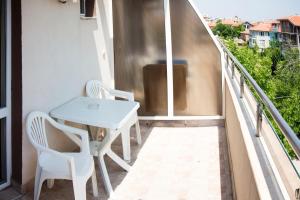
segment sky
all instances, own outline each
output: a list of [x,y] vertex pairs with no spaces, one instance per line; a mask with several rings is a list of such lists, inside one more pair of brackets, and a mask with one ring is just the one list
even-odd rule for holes
[[194,0],[197,4],[200,10],[203,15],[207,15],[214,18],[218,17],[223,18],[232,18],[236,16],[246,21],[264,20],[269,19],[274,19],[286,16],[298,14],[300,15],[300,0]]

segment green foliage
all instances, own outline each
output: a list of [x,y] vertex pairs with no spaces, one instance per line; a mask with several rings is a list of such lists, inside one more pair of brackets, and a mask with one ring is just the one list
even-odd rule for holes
[[300,62],[298,49],[294,48],[286,51],[284,55],[284,60],[279,63],[278,68],[274,77],[275,87],[274,86],[275,92],[276,97],[275,104],[278,108],[285,119],[296,133],[299,138],[300,134]]
[[[254,48],[250,48],[243,46],[237,46],[231,39],[224,40],[224,42],[227,47],[247,70],[265,92],[297,135],[300,138],[300,61],[298,49],[294,48],[285,49],[284,54],[281,53],[281,44],[278,42],[273,42],[270,47],[261,52]],[[271,124],[272,122],[283,144],[291,157],[295,158],[296,156],[288,142],[279,129],[271,119],[269,114]]]
[[271,41],[270,44],[270,48],[268,48],[263,52],[264,56],[269,57],[271,58],[272,62],[271,71],[272,69],[272,75],[275,75],[275,71],[277,70],[277,66],[279,62],[283,60],[283,56],[281,52],[281,43],[277,41]]
[[239,37],[241,32],[244,31],[244,27],[245,26],[241,25],[237,27],[235,27],[228,25],[222,24],[221,21],[218,21],[216,26],[212,30],[214,34],[222,37],[227,39],[232,38],[234,38]]
[[254,48],[249,48],[246,46],[238,46],[231,40],[226,40],[226,45],[229,49],[247,70],[251,75],[264,90],[265,90],[270,87],[269,81],[271,77],[272,79],[272,72],[270,67],[272,63],[272,62],[271,58],[267,56],[263,56]]

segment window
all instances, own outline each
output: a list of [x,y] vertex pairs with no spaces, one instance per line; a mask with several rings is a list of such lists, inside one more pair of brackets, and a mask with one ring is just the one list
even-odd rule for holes
[[265,40],[259,40],[259,45],[261,48],[265,47]]
[[80,0],[80,14],[81,16],[89,18],[90,17],[94,17],[95,15],[95,0]]
[[282,22],[281,23],[282,32],[285,32],[285,24],[286,23]]
[[288,31],[288,32],[292,32],[292,25],[288,22],[287,21],[287,25],[288,29],[287,27]]
[[264,36],[264,32],[260,32],[260,35],[263,36]]

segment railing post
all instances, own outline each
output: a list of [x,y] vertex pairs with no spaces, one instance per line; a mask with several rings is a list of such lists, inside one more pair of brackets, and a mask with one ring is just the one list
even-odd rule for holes
[[243,74],[241,74],[240,79],[240,98],[243,98],[244,94],[244,86],[245,78]]
[[257,105],[257,109],[256,116],[257,114],[256,118],[257,116],[256,131],[256,137],[260,137],[261,136],[262,120],[262,111],[263,113],[262,105],[263,104],[259,103]]
[[231,69],[232,71],[231,78],[234,79],[235,71],[235,65],[236,64],[232,63],[232,68]]
[[229,65],[229,57],[226,51],[226,66],[228,69]]

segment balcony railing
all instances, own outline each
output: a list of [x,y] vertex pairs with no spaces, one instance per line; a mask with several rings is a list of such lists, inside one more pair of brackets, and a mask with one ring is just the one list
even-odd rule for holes
[[[262,146],[268,158],[268,163],[262,164],[263,165],[271,166],[273,174],[279,173],[275,177],[276,182],[270,183],[276,186],[274,187],[280,188],[281,194],[288,194],[293,199],[300,199],[300,191],[299,187],[300,183],[299,163],[300,153],[300,140],[265,93],[244,67],[230,51],[226,47],[221,41],[219,41],[224,53],[225,65],[226,81],[230,80],[235,89],[235,94],[240,100],[240,105],[244,113],[244,117],[248,119],[247,122],[252,127],[254,138],[256,137]],[[287,150],[287,145],[292,148],[294,155],[291,154],[291,150]],[[281,140],[284,136],[288,143]],[[285,187],[279,186],[277,185],[282,185],[282,182]],[[297,158],[295,160],[295,154]]]
[[248,72],[245,68],[236,58],[225,46],[221,41],[220,43],[225,54],[226,63],[226,67],[229,67],[229,61],[233,62],[232,63],[231,68],[232,78],[234,78],[235,68],[237,68],[241,74],[240,85],[240,97],[243,98],[245,79],[250,84],[258,96],[259,98],[259,102],[257,105],[257,114],[256,135],[260,137],[261,119],[262,121],[263,108],[267,109],[267,110],[271,115],[273,119],[279,127],[282,132],[289,142],[296,154],[299,159],[300,155],[300,141],[295,133],[284,119],[272,102],[267,96],[257,83]]

